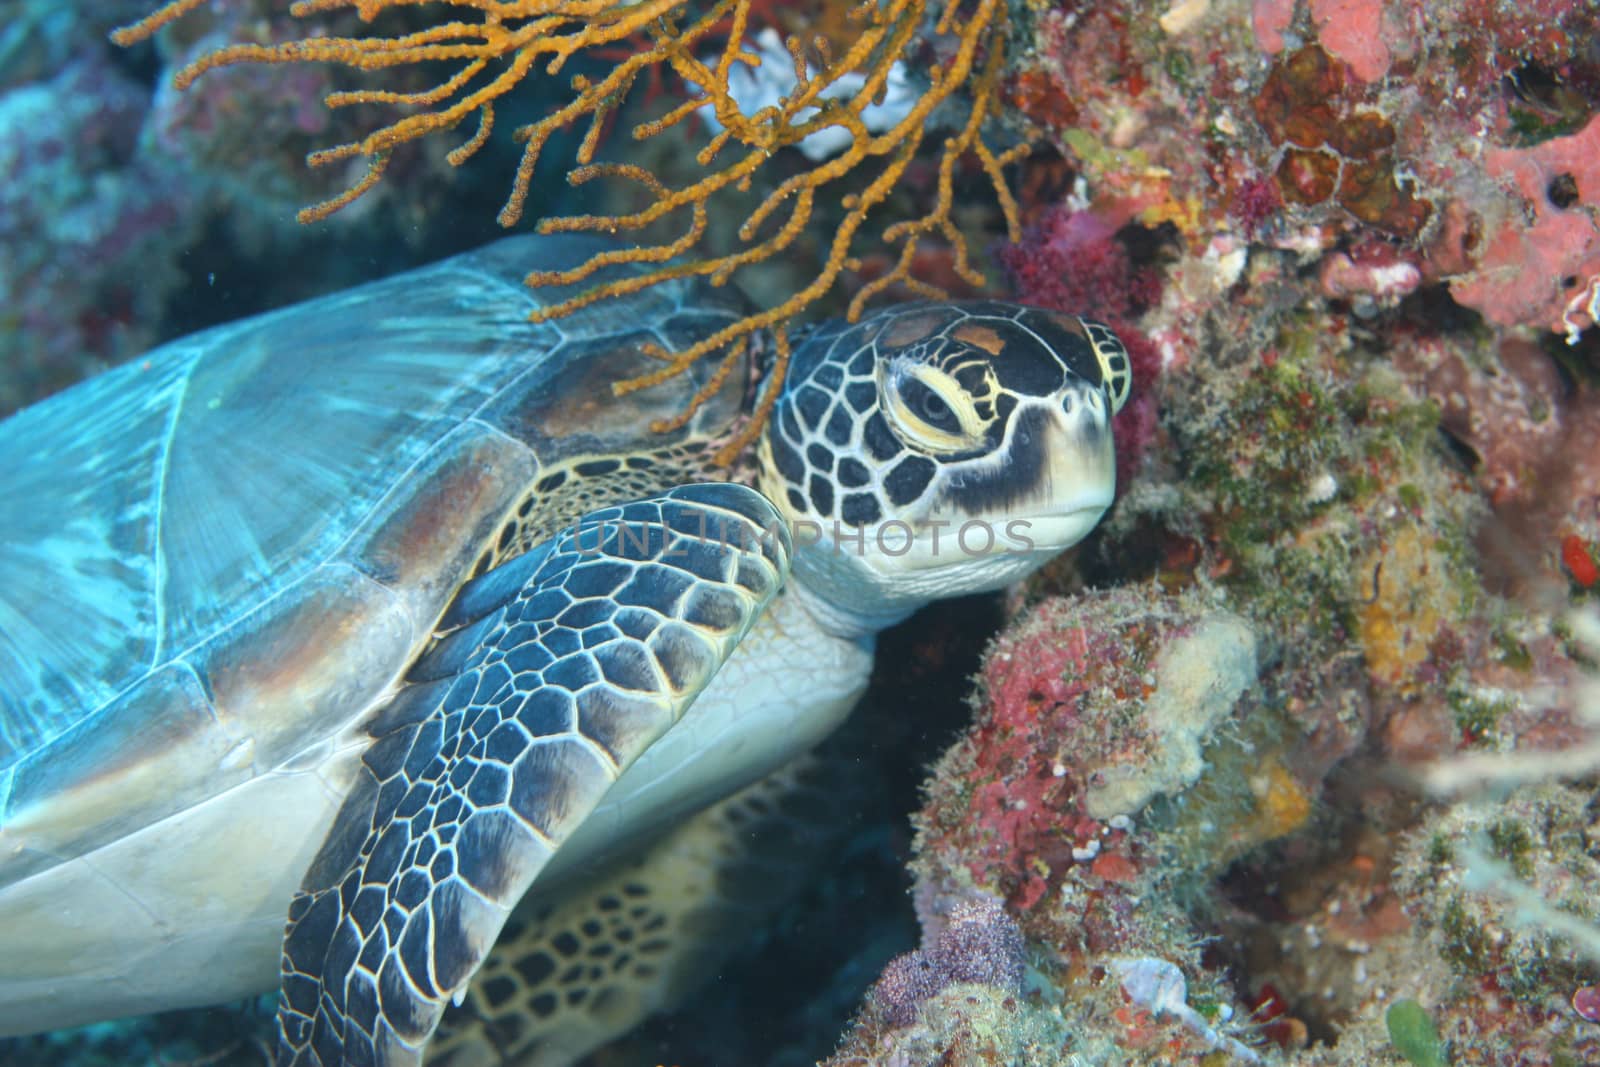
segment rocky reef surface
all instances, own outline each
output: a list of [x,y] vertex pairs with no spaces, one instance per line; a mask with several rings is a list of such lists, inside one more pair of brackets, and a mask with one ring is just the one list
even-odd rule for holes
[[[1005,997],[1015,1049],[995,1059],[994,990],[971,998],[965,1030],[939,1000],[927,1022],[900,1027],[880,986],[832,1063],[994,1063],[1582,1064],[1600,1061],[1595,883],[1600,852],[1595,689],[1600,351],[1593,327],[1600,276],[1600,62],[1593,6],[1181,0],[1163,12],[1118,5],[1029,4],[1032,51],[1014,73],[1013,100],[1057,151],[1024,164],[1029,236],[998,254],[1020,298],[1102,315],[1129,341],[1144,402],[1121,416],[1122,498],[1092,543],[1012,595],[1013,621],[988,650],[977,680],[974,723],[930,771],[911,863],[925,931],[949,902],[979,890],[999,897],[1026,937],[1029,985]],[[923,1048],[926,1033],[948,1034],[939,1059],[894,1051]]]
[[[1099,317],[1120,331],[1135,360],[1135,397],[1119,418],[1121,498],[1092,540],[1012,593],[971,684],[971,717],[930,742],[917,812],[865,828],[825,887],[786,948],[831,928],[860,935],[858,956],[785,1005],[820,1057],[864,990],[829,1067],[1012,1064],[1578,1065],[1600,1063],[1600,740],[1600,623],[1600,10],[1576,0],[1180,0],[1168,5],[1017,0],[1002,121],[1037,144],[1015,182],[1028,232],[988,256],[1001,295]],[[0,42],[20,61],[0,70],[0,150],[13,177],[0,194],[0,285],[7,286],[0,408],[7,409],[170,335],[488,240],[503,187],[422,153],[358,214],[310,231],[292,223],[293,207],[324,194],[302,170],[304,150],[342,135],[347,116],[309,106],[329,86],[301,67],[222,72],[183,95],[164,87],[171,68],[207,45],[271,32],[279,5],[243,2],[131,56],[101,45],[104,27],[143,6],[111,2],[64,21],[57,5],[25,0]],[[749,1062],[774,1007],[741,1024],[690,1011],[670,1041],[600,1054],[597,1064],[671,1048],[684,1063]],[[959,660],[960,635],[937,613],[891,647],[911,661]],[[216,1049],[215,1014],[203,1026],[162,1023],[137,1048]],[[918,751],[883,721],[883,773]],[[964,224],[1000,233],[992,208],[974,203]],[[324,254],[360,228],[363,257]],[[762,1062],[806,1062],[800,1037]],[[936,175],[912,170],[903,195],[925,195]]]

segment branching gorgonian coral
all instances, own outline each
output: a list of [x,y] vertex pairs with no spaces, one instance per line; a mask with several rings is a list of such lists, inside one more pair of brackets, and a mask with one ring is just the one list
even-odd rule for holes
[[[868,301],[896,283],[931,299],[947,294],[913,272],[920,241],[931,238],[949,243],[955,272],[973,286],[984,283],[952,218],[954,169],[962,156],[974,156],[991,182],[1014,241],[1019,218],[1001,170],[1024,146],[997,153],[980,136],[995,109],[1008,15],[1004,0],[950,1],[935,13],[928,0],[863,0],[848,13],[853,36],[842,46],[790,36],[782,45],[792,72],[772,101],[745,112],[736,87],[764,62],[746,43],[753,0],[636,0],[296,0],[289,13],[302,20],[352,11],[364,25],[401,8],[420,9],[428,23],[413,32],[305,38],[272,44],[232,44],[207,54],[177,72],[179,89],[217,68],[239,64],[333,63],[367,73],[443,62],[452,72],[421,92],[374,88],[330,93],[327,107],[387,106],[404,113],[358,140],[321,149],[307,157],[312,167],[365,157],[366,174],[346,191],[300,212],[301,221],[320,220],[363,196],[380,181],[394,151],[475,118],[477,128],[448,157],[456,165],[473,156],[493,134],[497,106],[533,76],[555,77],[580,52],[611,62],[603,77],[571,76],[569,98],[548,115],[513,132],[524,150],[499,221],[509,228],[521,219],[536,167],[552,135],[582,122],[588,125],[566,179],[575,186],[603,179],[638,183],[649,197],[647,207],[630,213],[545,218],[536,225],[541,232],[637,232],[668,218],[683,220],[678,237],[600,253],[573,270],[530,273],[530,286],[582,284],[610,263],[641,263],[643,273],[598,284],[534,313],[542,321],[673,278],[704,276],[718,284],[795,246],[821,197],[836,196],[844,211],[815,278],[786,297],[680,352],[652,351],[663,365],[647,375],[614,384],[619,393],[650,386],[678,375],[700,358],[718,357],[720,372],[682,415],[657,427],[679,426],[731,371],[745,339],[758,330],[771,330],[778,381],[788,364],[790,324],[860,265],[860,250],[876,242],[898,247],[892,267],[855,291],[847,313],[854,320]],[[684,85],[684,99],[661,116],[634,126],[632,138],[647,141],[705,112],[711,129],[695,158],[699,175],[676,187],[636,164],[594,161],[604,129],[643,76],[668,70]],[[888,222],[880,210],[924,144],[934,110],[960,93],[966,94],[965,120],[940,146],[934,204],[920,217]],[[710,212],[732,209],[728,194],[749,189],[772,172],[773,155],[786,147],[819,144],[819,137],[840,144],[840,152],[777,182],[744,218],[732,251],[710,252],[704,239]],[[174,0],[112,38],[130,45],[205,5],[208,0]],[[931,31],[945,58],[920,73],[921,95],[906,95],[901,58]],[[728,459],[755,435],[777,390],[768,388],[752,422],[723,452]],[[891,89],[906,100],[884,118]]]

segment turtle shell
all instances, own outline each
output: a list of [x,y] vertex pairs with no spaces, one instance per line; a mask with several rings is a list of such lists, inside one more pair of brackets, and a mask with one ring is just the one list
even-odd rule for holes
[[515,237],[432,266],[187,337],[26,410],[0,425],[0,888],[128,834],[354,736],[359,721],[381,704],[431,635],[440,613],[552,467],[588,457],[598,466],[721,433],[738,415],[743,383],[731,382],[693,424],[667,438],[646,429],[651,419],[675,413],[710,374],[698,368],[663,387],[614,398],[609,383],[661,365],[639,351],[645,341],[677,349],[735,321],[743,312],[731,291],[675,282],[536,326],[528,312],[571,291],[527,289],[526,271],[573,266],[598,249],[590,238]]

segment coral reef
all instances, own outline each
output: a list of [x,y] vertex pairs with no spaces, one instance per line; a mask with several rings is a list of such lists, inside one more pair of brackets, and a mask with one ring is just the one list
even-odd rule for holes
[[1498,803],[1464,803],[1434,815],[1411,832],[1397,862],[1396,890],[1407,900],[1412,936],[1423,943],[1418,958],[1442,962],[1445,974],[1420,973],[1414,980],[1419,988],[1433,986],[1441,992],[1436,1020],[1451,1043],[1462,1048],[1484,1039],[1476,1013],[1488,1006],[1477,1002],[1491,989],[1499,1011],[1521,1015],[1521,1026],[1498,1029],[1494,1041],[1524,1046],[1523,1061],[1552,1063],[1563,1050],[1569,1056],[1586,1042],[1592,1055],[1600,1049],[1600,1034],[1585,1035],[1570,1011],[1570,999],[1594,978],[1597,961],[1575,958],[1564,940],[1523,913],[1513,896],[1483,891],[1489,863],[1503,864],[1515,880],[1538,888],[1539,895],[1554,908],[1592,923],[1600,915],[1590,889],[1600,877],[1600,860],[1593,854],[1593,797],[1589,792],[1558,786],[1527,787]]
[[[1142,592],[1116,591],[1079,599],[1048,599],[990,649],[980,673],[981,695],[975,727],[936,765],[918,827],[917,892],[925,931],[938,921],[941,900],[965,900],[973,891],[1002,897],[1032,949],[1027,993],[1013,993],[1016,1036],[1055,1042],[1055,1062],[1097,1062],[1160,1048],[1199,1055],[1236,1046],[1237,1038],[1217,1029],[1242,1011],[1214,981],[1189,989],[1178,967],[1198,965],[1193,928],[1157,889],[1171,870],[1166,835],[1182,836],[1184,823],[1249,809],[1260,817],[1239,848],[1286,833],[1307,816],[1303,795],[1289,777],[1269,770],[1206,810],[1151,814],[1152,799],[1194,788],[1201,777],[1237,774],[1238,767],[1210,768],[1198,758],[1201,746],[1238,727],[1255,704],[1243,696],[1257,679],[1257,636],[1241,618],[1210,606],[1199,592],[1152,601]],[[940,934],[924,938],[934,946],[891,963],[835,1063],[880,1062],[892,1049],[942,1047],[955,1050],[956,1062],[982,1062],[964,1037],[939,1047],[948,1018],[923,1002],[944,984],[951,935],[965,906],[959,904]]]
[[[1146,958],[1151,989],[1182,979],[1207,1007],[1178,1063],[1221,1054],[1242,1060],[1278,1049],[1300,1064],[1593,1062],[1600,1054],[1600,1031],[1572,1001],[1592,1006],[1597,964],[1580,934],[1592,916],[1567,890],[1589,876],[1600,707],[1586,680],[1596,655],[1573,630],[1597,580],[1597,349],[1591,326],[1596,184],[1587,145],[1600,110],[1592,8],[1558,3],[1519,12],[1462,2],[1447,26],[1410,4],[1183,3],[1159,15],[1120,6],[1030,4],[1036,45],[1010,71],[1009,100],[1059,155],[1024,164],[1022,244],[999,253],[1019,296],[1106,317],[1155,356],[1141,376],[1154,425],[1117,428],[1139,455],[1112,518],[1076,561],[1049,568],[1009,601],[1020,613],[985,660],[975,724],[931,772],[913,866],[926,893],[972,885],[1004,896],[1046,981],[1030,985],[1022,1010],[1056,1010],[1076,1022],[1065,1049],[1089,1062],[1123,1062],[1153,1044],[1091,1011],[1117,958]],[[1162,669],[1210,626],[1253,634],[1249,670],[1218,647],[1203,654],[1221,711],[1158,728]],[[1444,827],[1454,850],[1485,834],[1491,863],[1426,870],[1416,855]],[[1225,1006],[1244,1031],[1217,1028]]]

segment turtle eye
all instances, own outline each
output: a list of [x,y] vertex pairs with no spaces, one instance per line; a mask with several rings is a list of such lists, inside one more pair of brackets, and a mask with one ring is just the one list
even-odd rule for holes
[[960,421],[947,401],[925,383],[913,380],[907,383],[904,394],[909,407],[925,422],[931,426],[948,432],[961,433]]
[[953,378],[938,371],[923,367],[890,375],[884,395],[890,423],[908,444],[923,451],[945,453],[964,451],[980,446],[984,436],[984,420],[978,417],[972,396]]

